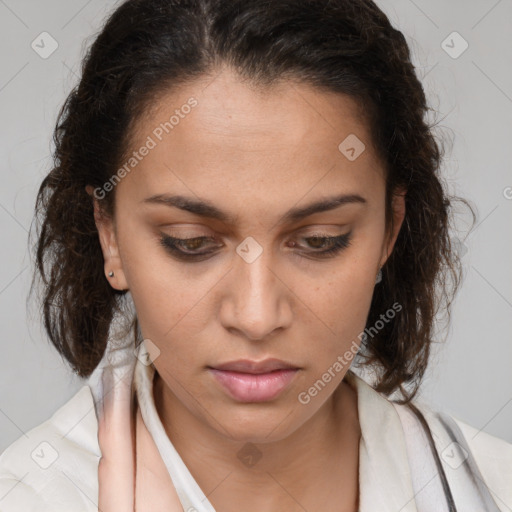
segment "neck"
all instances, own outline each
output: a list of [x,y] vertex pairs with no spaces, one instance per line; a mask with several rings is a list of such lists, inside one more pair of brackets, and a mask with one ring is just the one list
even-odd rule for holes
[[352,511],[357,510],[358,492],[358,463],[360,432],[357,410],[357,393],[346,381],[342,381],[336,390],[315,414],[291,434],[284,438],[272,442],[256,444],[230,439],[199,420],[186,409],[155,371],[154,392],[155,404],[166,433],[196,481],[217,510],[238,510],[235,505],[248,512],[252,510],[295,510]]

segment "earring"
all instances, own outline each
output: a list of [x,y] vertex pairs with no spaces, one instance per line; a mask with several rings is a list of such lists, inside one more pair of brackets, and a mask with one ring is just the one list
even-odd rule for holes
[[382,280],[382,268],[380,268],[376,277],[375,285],[376,284],[377,284],[381,282]]
[[112,271],[110,271],[108,275],[109,277],[113,277],[114,276],[114,272]]

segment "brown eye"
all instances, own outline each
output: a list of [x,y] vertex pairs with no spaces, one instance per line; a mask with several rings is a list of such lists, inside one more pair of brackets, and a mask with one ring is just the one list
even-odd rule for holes
[[308,244],[313,248],[316,249],[320,249],[327,243],[333,239],[329,237],[323,237],[316,236],[312,237],[309,237],[305,239],[308,240]]
[[[308,251],[315,256],[326,257],[335,255],[350,245],[352,237],[352,232],[341,235],[335,237],[316,235],[309,237],[305,237],[302,239],[306,240],[309,248],[319,249],[315,251]],[[322,251],[321,249],[325,247],[328,247]]]
[[178,242],[179,244],[189,250],[193,251],[201,248],[204,242],[203,238],[201,237],[195,237],[197,238],[185,239],[180,239]]
[[[219,246],[214,246],[200,252],[201,249],[208,245],[207,241],[214,241],[212,238],[203,236],[199,237],[180,239],[167,235],[161,235],[160,244],[175,257],[182,260],[199,261],[206,259],[217,250]],[[301,238],[307,242],[306,247],[293,242],[292,246],[305,250],[303,252],[308,256],[328,258],[334,256],[350,245],[352,236],[352,232],[334,237],[317,235]]]
[[206,245],[205,242],[212,239],[208,237],[198,237],[183,239],[172,237],[168,235],[163,235],[160,240],[160,244],[173,255],[182,258],[197,258],[211,254],[215,250],[211,250],[200,252],[196,252]]

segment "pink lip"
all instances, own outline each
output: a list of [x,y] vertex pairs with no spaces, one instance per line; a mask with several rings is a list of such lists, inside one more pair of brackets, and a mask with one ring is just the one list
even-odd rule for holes
[[294,377],[299,369],[281,369],[266,373],[246,373],[211,368],[209,369],[218,382],[225,388],[232,398],[242,402],[262,402],[271,400],[275,398],[284,390]]
[[213,367],[209,367],[219,370],[223,370],[235,372],[256,374],[267,373],[277,370],[286,369],[297,369],[297,367],[278,359],[273,358],[269,358],[261,361],[254,361],[245,359],[243,360],[238,360],[216,365]]

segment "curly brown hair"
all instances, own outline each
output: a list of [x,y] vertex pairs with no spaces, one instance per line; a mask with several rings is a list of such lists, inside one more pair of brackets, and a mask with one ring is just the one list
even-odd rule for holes
[[[447,194],[440,175],[442,149],[433,132],[435,125],[427,122],[428,107],[422,84],[416,76],[405,37],[371,0],[127,0],[112,13],[83,58],[81,79],[67,98],[58,115],[53,137],[55,145],[53,167],[41,184],[36,201],[37,237],[34,280],[39,273],[43,282],[41,301],[45,328],[52,343],[80,377],[88,377],[97,366],[105,350],[114,313],[121,310],[125,292],[114,289],[105,278],[103,256],[94,219],[93,204],[85,186],[99,187],[109,181],[128,152],[136,124],[154,103],[158,95],[214,71],[224,62],[255,84],[270,85],[279,80],[293,80],[352,97],[365,114],[375,148],[384,163],[386,174],[386,224],[392,228],[391,201],[399,187],[406,187],[406,215],[393,250],[383,269],[383,279],[374,292],[366,326],[372,326],[394,302],[403,306],[400,315],[364,341],[357,359],[358,363],[378,370],[377,390],[387,395],[400,389],[406,403],[415,395],[427,366],[433,337],[434,320],[440,309],[450,315],[450,307],[461,280],[462,266],[449,235],[452,201],[461,199]],[[114,214],[115,189],[99,201],[105,216]],[[137,317],[130,319],[137,333]]]

